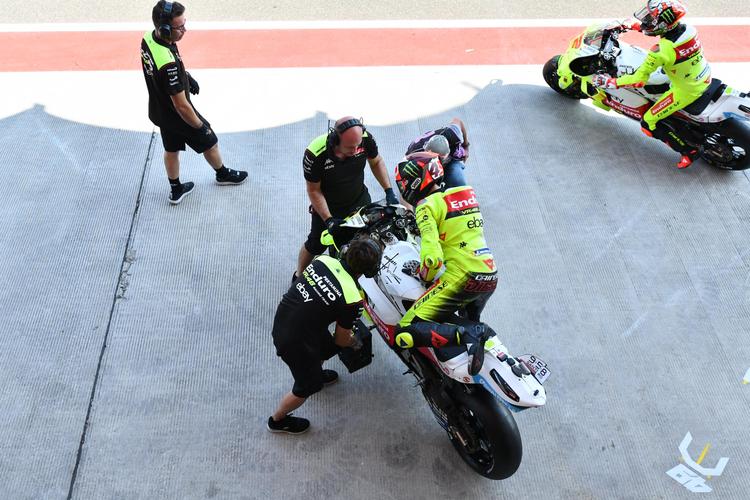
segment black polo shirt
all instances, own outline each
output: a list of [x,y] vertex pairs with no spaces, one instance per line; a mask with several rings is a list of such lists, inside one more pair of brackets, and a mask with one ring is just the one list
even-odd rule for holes
[[[189,90],[189,83],[187,74],[176,44],[166,42],[156,37],[154,32],[147,32],[141,42],[141,58],[143,72],[149,95],[149,119],[157,126],[175,131],[194,132],[193,127],[184,122],[176,110],[172,101],[171,96]],[[190,101],[190,92],[185,92],[189,103]]]
[[352,329],[355,320],[360,316],[362,308],[362,300],[357,283],[336,259],[326,256],[319,256],[304,270],[301,276],[294,281],[283,297],[277,309],[272,332],[277,348],[280,352],[301,342],[313,347],[332,341],[327,329],[328,325],[334,321],[343,329]]
[[322,135],[313,140],[305,151],[303,160],[304,176],[307,181],[315,183],[321,182],[321,190],[332,213],[348,215],[348,211],[357,208],[357,202],[368,194],[364,181],[364,171],[368,159],[375,159],[378,155],[378,147],[375,140],[369,132],[364,132],[362,142],[355,155],[342,160],[335,157],[333,153],[333,148],[327,145],[327,134]]

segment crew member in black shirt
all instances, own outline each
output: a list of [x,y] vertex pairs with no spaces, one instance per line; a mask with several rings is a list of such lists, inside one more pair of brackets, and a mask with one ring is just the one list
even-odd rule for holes
[[303,162],[307,193],[310,201],[311,229],[307,239],[299,252],[297,269],[294,275],[296,277],[307,267],[315,256],[323,253],[325,248],[320,241],[321,232],[326,229],[333,232],[343,219],[357,209],[370,203],[371,199],[364,181],[364,169],[368,162],[375,177],[385,191],[387,204],[398,204],[398,199],[391,185],[383,158],[379,155],[378,147],[374,138],[365,128],[360,120],[350,116],[338,119],[328,133],[315,138],[305,150]]
[[[272,334],[277,353],[289,367],[294,378],[293,389],[282,398],[277,409],[267,422],[267,428],[272,432],[301,433],[306,431],[310,424],[307,419],[291,416],[290,412],[301,406],[307,398],[338,379],[338,374],[333,370],[324,370],[321,363],[337,353],[341,347],[355,347],[357,340],[353,333],[353,325],[360,315],[362,307],[362,296],[356,280],[362,275],[373,277],[378,273],[382,254],[381,245],[371,238],[360,238],[343,247],[338,260],[327,256],[318,256],[312,262],[292,284],[281,300],[274,319]],[[333,337],[328,330],[328,325],[336,321]]]
[[185,7],[181,3],[161,0],[152,9],[152,19],[155,29],[144,34],[141,44],[142,67],[149,94],[149,119],[160,128],[164,151],[164,161],[171,189],[169,200],[170,204],[179,204],[185,196],[192,192],[195,185],[191,182],[181,183],[179,179],[179,151],[184,151],[186,144],[203,156],[216,172],[216,182],[220,185],[234,185],[242,183],[247,177],[247,172],[226,168],[223,164],[218,145],[218,139],[207,120],[196,111],[188,93],[199,94],[199,85],[186,71],[176,44],[182,39],[186,31]]

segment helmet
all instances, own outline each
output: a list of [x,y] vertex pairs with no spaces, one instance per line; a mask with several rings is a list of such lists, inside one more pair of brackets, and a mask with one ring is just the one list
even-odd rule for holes
[[687,11],[686,7],[678,0],[648,0],[646,6],[640,10],[633,14],[641,23],[641,31],[648,36],[654,36],[661,35],[675,28],[678,24],[680,19],[686,15]]
[[404,200],[410,204],[415,205],[429,194],[434,185],[442,188],[442,181],[444,174],[443,166],[437,154],[432,152],[419,152],[406,156],[397,166],[395,172],[396,183],[401,194]]
[[447,138],[439,134],[435,134],[428,139],[425,143],[423,149],[428,152],[432,152],[437,153],[443,163],[447,157],[450,153],[450,147]]

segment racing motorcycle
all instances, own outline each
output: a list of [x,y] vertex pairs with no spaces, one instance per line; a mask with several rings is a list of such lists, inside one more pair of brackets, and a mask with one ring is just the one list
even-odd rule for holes
[[[546,82],[552,89],[569,98],[578,99],[591,98],[598,107],[607,110],[611,109],[630,118],[640,121],[644,114],[670,87],[670,80],[662,68],[652,73],[646,85],[641,88],[597,89],[590,83],[594,74],[606,74],[615,77],[634,73],[647,57],[647,51],[619,40],[619,35],[628,30],[617,22],[609,22],[590,26],[572,40],[565,53],[553,57],[543,66],[543,75]],[[730,87],[715,77],[702,96],[694,102],[660,122],[670,127],[672,133],[697,150],[701,158],[714,167],[730,170],[743,170],[750,167],[750,128],[747,123],[750,119],[750,95]]]
[[[484,324],[471,321],[458,314],[449,322],[465,328],[465,345],[456,347],[400,349],[395,345],[396,325],[412,304],[425,294],[426,286],[419,278],[407,271],[409,264],[419,260],[419,233],[414,214],[401,205],[386,206],[382,201],[362,208],[346,219],[340,228],[355,237],[366,235],[378,241],[384,249],[379,274],[372,278],[360,277],[359,282],[364,292],[364,321],[355,325],[355,334],[361,338],[375,329],[407,368],[406,374],[412,374],[436,420],[442,426],[459,455],[472,469],[486,478],[498,480],[510,477],[519,467],[522,457],[521,437],[512,413],[545,405],[546,393],[543,385],[550,373],[546,363],[536,355],[513,356],[490,328],[474,328]],[[325,230],[322,239],[323,243],[337,248],[333,237]],[[372,354],[366,354],[364,364],[368,364]]]

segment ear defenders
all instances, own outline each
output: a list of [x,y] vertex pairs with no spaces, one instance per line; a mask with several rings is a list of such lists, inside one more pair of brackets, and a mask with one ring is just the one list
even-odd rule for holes
[[330,126],[326,143],[329,149],[331,149],[339,144],[340,144],[340,135],[347,130],[356,126],[361,127],[363,133],[367,130],[360,119],[352,118],[354,119],[347,120],[336,126],[331,127]]
[[165,40],[170,40],[172,35],[171,17],[172,17],[173,2],[166,1],[163,8],[162,12],[160,16],[160,25],[158,29],[159,37]]
[[[368,278],[372,278],[376,276],[380,269],[380,264],[382,257],[383,250],[380,244],[372,238],[365,237],[354,241],[359,242],[368,246],[377,254],[377,258],[369,268],[361,271],[363,275]],[[347,260],[347,253],[350,247],[351,243],[342,246],[340,253],[340,259],[346,262]]]

